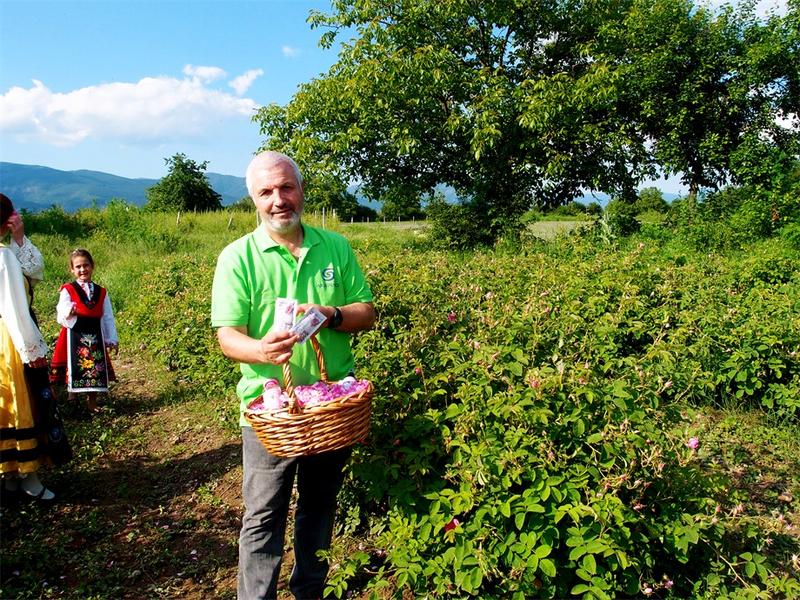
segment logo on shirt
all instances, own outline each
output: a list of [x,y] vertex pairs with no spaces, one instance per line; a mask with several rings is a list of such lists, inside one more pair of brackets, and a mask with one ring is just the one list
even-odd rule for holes
[[335,273],[332,265],[321,270],[321,274],[322,284],[318,287],[337,287],[337,283],[335,281]]

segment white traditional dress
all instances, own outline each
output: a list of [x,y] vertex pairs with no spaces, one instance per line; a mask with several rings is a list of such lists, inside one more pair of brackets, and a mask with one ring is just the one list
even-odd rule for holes
[[0,243],[0,473],[31,473],[36,471],[45,458],[44,451],[39,439],[39,432],[34,419],[31,400],[24,372],[24,364],[46,357],[49,349],[30,313],[31,292],[28,282],[24,275],[19,261],[9,248]]

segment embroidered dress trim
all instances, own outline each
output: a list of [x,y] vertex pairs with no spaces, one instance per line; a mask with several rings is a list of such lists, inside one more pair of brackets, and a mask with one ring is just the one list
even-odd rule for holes
[[98,319],[84,318],[79,317],[74,327],[67,330],[68,366],[68,391],[73,392],[108,392],[108,364],[103,336]]

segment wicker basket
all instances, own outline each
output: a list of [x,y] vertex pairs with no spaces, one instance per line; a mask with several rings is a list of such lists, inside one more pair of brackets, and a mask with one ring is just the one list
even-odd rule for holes
[[[290,399],[290,405],[282,409],[259,412],[246,410],[243,415],[269,453],[277,456],[287,458],[316,454],[343,448],[364,440],[369,432],[371,412],[371,402],[374,391],[372,384],[359,392],[317,405],[305,408],[300,407],[295,396],[289,362],[283,364],[284,389]],[[311,341],[319,367],[321,380],[329,384],[323,357],[316,336],[312,336]]]

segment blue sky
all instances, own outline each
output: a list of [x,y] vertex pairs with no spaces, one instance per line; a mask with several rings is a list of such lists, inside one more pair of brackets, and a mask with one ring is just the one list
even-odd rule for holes
[[251,155],[263,139],[250,117],[256,108],[273,102],[288,103],[299,84],[324,73],[336,61],[337,51],[320,49],[317,42],[324,30],[311,30],[306,20],[311,9],[329,11],[330,2],[306,0],[229,1],[221,0],[104,0],[82,1],[0,0],[0,160],[25,164],[37,164],[65,170],[91,169],[128,177],[159,178],[166,174],[165,159],[180,151],[197,162],[208,161],[208,171],[242,176]]
[[[208,161],[208,172],[242,176],[253,152],[258,148],[263,138],[250,118],[259,105],[288,102],[300,84],[325,73],[337,58],[337,49],[323,50],[317,43],[324,30],[312,30],[306,21],[310,10],[330,11],[329,0],[85,0],[0,0],[0,161],[41,165],[64,170],[90,169],[127,177],[161,178],[167,173],[165,159],[180,151],[196,162]],[[666,193],[687,193],[675,178],[652,183]],[[762,0],[761,7],[785,9],[785,0]]]

